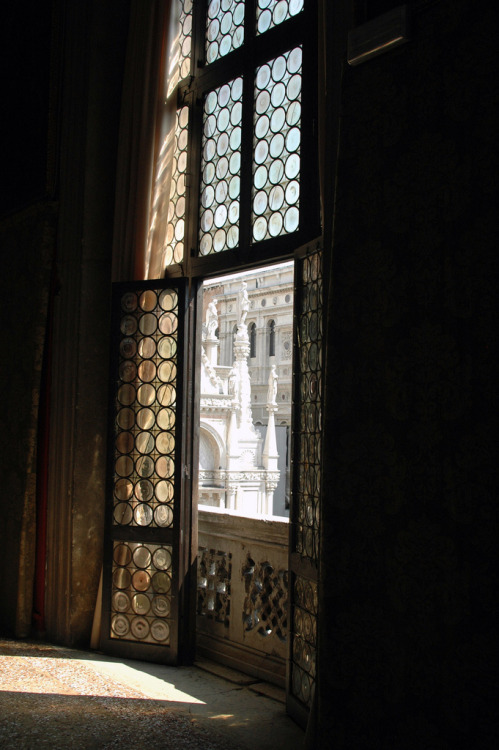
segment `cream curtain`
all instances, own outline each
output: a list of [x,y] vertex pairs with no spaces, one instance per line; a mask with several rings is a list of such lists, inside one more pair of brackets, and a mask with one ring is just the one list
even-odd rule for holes
[[130,27],[123,86],[116,191],[112,281],[122,281],[161,278],[164,271],[163,255],[165,244],[174,141],[178,60],[178,2],[174,0],[133,0],[131,4]]

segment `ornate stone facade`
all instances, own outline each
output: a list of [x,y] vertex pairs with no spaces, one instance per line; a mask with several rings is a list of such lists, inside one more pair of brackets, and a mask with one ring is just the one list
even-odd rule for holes
[[[248,281],[238,278],[237,283],[239,288],[231,305],[237,315],[231,352],[233,357],[230,365],[219,365],[220,341],[218,337],[220,330],[216,299],[211,293],[205,298],[206,309],[201,362],[201,413],[200,436],[199,499],[201,505],[213,506],[249,516],[268,516],[274,513],[274,493],[279,484],[280,473],[275,424],[275,414],[278,410],[278,374],[274,356],[269,367],[260,366],[267,379],[265,408],[267,413],[265,438],[254,423],[253,408],[253,392],[248,364],[252,349],[247,319],[251,304],[248,289]],[[272,332],[275,337],[275,321],[272,321]],[[235,292],[231,284],[230,295]]]
[[[278,377],[277,408],[275,415],[276,425],[289,425],[291,411],[292,349],[294,274],[292,262],[257,270],[243,275],[247,285],[249,308],[246,318],[249,334],[254,330],[254,338],[248,361],[248,370],[250,375],[253,418],[256,424],[266,425],[268,416],[266,408],[268,380],[272,365],[275,365]],[[205,308],[215,298],[218,313],[219,364],[231,368],[234,358],[234,335],[237,324],[237,297],[243,274],[226,279],[213,281],[205,284]]]
[[293,300],[293,264],[288,263],[205,283],[204,289],[204,317],[201,386],[201,410],[199,496],[201,504],[231,509],[250,514],[270,514],[286,516],[289,503],[288,441],[291,409]]

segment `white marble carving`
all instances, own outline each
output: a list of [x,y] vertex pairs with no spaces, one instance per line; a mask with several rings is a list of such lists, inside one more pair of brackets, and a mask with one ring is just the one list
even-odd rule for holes
[[[238,323],[234,338],[234,359],[231,367],[222,367],[217,364],[218,347],[219,343],[215,334],[218,324],[216,300],[211,301],[206,312],[202,359],[201,392],[201,440],[204,451],[210,443],[203,439],[203,431],[220,436],[218,443],[224,446],[224,450],[219,451],[219,462],[217,477],[219,483],[223,481],[225,489],[225,502],[220,500],[220,485],[213,488],[215,505],[249,516],[267,516],[272,514],[273,494],[279,478],[274,419],[277,391],[277,370],[273,365],[269,376],[268,399],[269,422],[266,433],[265,448],[262,453],[262,436],[253,423],[250,375],[248,365],[250,350],[247,319],[249,307],[247,284],[243,280],[237,298]],[[207,456],[203,453],[200,478],[200,493],[203,504],[207,504],[208,484],[214,481],[206,470],[208,466]]]

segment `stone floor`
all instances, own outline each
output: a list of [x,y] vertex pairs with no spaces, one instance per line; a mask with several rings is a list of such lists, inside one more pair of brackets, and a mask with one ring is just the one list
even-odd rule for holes
[[269,750],[281,747],[291,750],[301,750],[305,734],[285,714],[283,693],[279,689],[201,659],[196,666],[176,668],[129,660],[121,660],[92,652],[78,651],[35,642],[0,640],[0,747],[6,750],[49,748],[53,750],[89,750],[96,748],[144,749],[150,746],[156,750],[185,748],[195,750]]

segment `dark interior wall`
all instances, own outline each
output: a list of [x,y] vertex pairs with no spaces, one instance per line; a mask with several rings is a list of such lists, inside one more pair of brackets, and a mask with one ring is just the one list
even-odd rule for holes
[[0,199],[0,215],[19,209],[45,196],[46,188],[47,149],[49,102],[51,38],[52,31],[51,0],[27,0],[22,3],[8,3],[3,5],[0,17],[0,47],[2,78],[2,135],[0,148],[2,171]]
[[325,461],[326,494],[323,518],[323,606],[319,704],[322,747],[399,749],[494,747],[497,740],[494,668],[497,626],[497,579],[492,563],[497,542],[494,431],[497,403],[491,330],[497,273],[496,112],[498,75],[493,13],[485,4],[443,1],[415,3],[410,43],[354,68],[345,67],[342,93],[341,132],[333,251],[328,370],[326,440],[333,461]]
[[47,185],[48,161],[49,101],[52,17],[50,0],[35,2],[11,3],[2,9],[0,21],[2,86],[2,124],[0,144],[0,245],[3,270],[0,279],[0,289],[2,301],[0,439],[0,451],[3,481],[0,496],[2,511],[2,543],[0,547],[0,629],[5,632],[27,634],[30,628],[35,539],[37,421],[51,271],[55,250],[57,207]]
[[30,633],[36,526],[37,430],[39,398],[47,317],[50,279],[55,247],[56,217],[55,208],[50,204],[41,203],[26,209],[19,214],[0,221],[0,242],[3,259],[9,270],[0,274],[0,294],[2,301],[2,332],[0,340],[2,355],[1,374],[0,447],[2,482],[0,496],[2,512],[0,556],[0,632],[26,636]]
[[[46,582],[45,623],[40,616],[37,623],[47,638],[66,643],[88,644],[102,555],[103,489],[107,400],[107,378],[111,251],[113,229],[116,163],[124,61],[128,29],[129,2],[114,0],[70,3],[60,0],[14,5],[2,10],[3,96],[7,105],[2,144],[0,215],[0,238],[4,268],[0,282],[2,293],[2,350],[4,354],[0,410],[2,477],[2,519],[0,554],[0,632],[25,637],[30,631],[34,572]],[[52,346],[49,355],[52,368],[49,429],[47,559],[35,572],[36,526],[44,522],[37,513],[37,432],[43,357],[47,350],[50,279],[55,257],[57,292],[51,301]]]
[[90,1],[83,3],[61,3],[57,9],[61,34],[59,41],[61,60],[60,72],[59,183],[58,265],[59,291],[54,306],[53,376],[51,394],[49,505],[47,521],[46,635],[54,640],[75,645],[88,646],[102,559],[106,446],[111,264],[116,174],[123,73],[128,27],[129,3],[122,0]]
[[107,432],[109,357],[111,254],[113,237],[116,172],[123,74],[128,28],[129,3],[122,0],[112,0],[104,4],[99,1],[91,4],[87,123],[85,133],[84,230],[82,245],[81,272],[81,307],[79,317],[78,338],[80,350],[77,375],[77,392],[78,408],[75,429],[75,458],[73,476],[73,535],[71,585],[71,604],[69,625],[72,643],[88,646],[102,560]]

